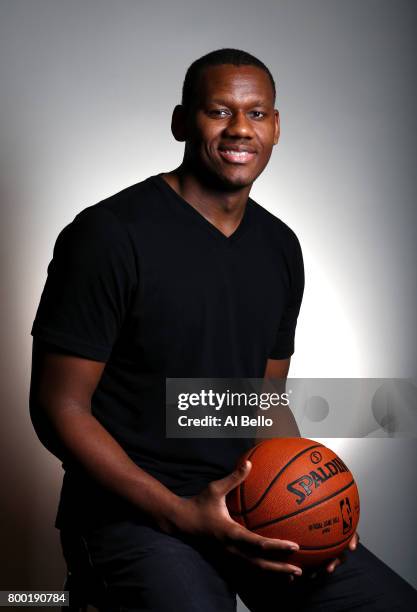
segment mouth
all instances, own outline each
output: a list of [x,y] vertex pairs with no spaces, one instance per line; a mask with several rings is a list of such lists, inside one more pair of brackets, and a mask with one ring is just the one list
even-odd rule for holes
[[231,146],[223,145],[218,149],[220,155],[226,162],[234,164],[245,164],[253,160],[257,154],[255,150],[251,147],[245,146]]

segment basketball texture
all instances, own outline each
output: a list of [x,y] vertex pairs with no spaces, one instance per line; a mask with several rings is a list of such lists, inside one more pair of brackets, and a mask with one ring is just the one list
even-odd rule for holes
[[247,479],[227,495],[228,509],[233,519],[250,530],[266,537],[295,541],[301,549],[288,555],[288,562],[304,566],[314,566],[338,556],[347,546],[357,527],[360,508],[358,490],[351,472],[342,460],[332,450],[317,442],[303,438],[275,438],[260,442],[241,457],[238,464],[250,459],[252,467]]

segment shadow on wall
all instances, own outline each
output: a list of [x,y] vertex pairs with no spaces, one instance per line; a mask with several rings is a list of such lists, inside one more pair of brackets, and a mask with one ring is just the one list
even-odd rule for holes
[[59,495],[62,470],[59,461],[42,448],[33,430],[28,413],[27,405],[26,380],[17,381],[16,378],[1,381],[2,393],[2,405],[12,412],[13,418],[7,418],[7,428],[3,424],[1,472],[2,492],[1,533],[1,555],[0,590],[14,589],[29,590],[61,589],[65,576],[65,565],[60,548],[59,533],[54,527],[55,513]]
[[[8,190],[3,188],[0,193],[3,214],[0,232],[0,242],[3,248],[0,269],[2,304],[2,316],[0,320],[0,331],[3,347],[0,366],[1,411],[0,424],[0,476],[2,487],[0,534],[1,545],[0,560],[0,590],[61,589],[65,575],[65,564],[60,550],[59,533],[54,527],[55,515],[63,472],[59,461],[43,448],[37,438],[29,416],[29,394],[31,351],[30,321],[26,320],[25,307],[18,298],[26,293],[22,284],[28,276],[21,268],[26,263],[19,259],[16,245],[22,244],[23,230],[18,208],[21,194],[15,169],[8,176]],[[3,164],[2,173],[3,179],[5,170]]]

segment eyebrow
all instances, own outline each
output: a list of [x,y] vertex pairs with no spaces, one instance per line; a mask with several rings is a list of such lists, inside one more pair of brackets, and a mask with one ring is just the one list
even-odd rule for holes
[[[228,105],[228,101],[224,99],[220,98],[215,98],[207,100],[207,104],[208,103],[223,105]],[[250,106],[267,106],[268,104],[266,100],[257,99],[251,102],[250,101]]]

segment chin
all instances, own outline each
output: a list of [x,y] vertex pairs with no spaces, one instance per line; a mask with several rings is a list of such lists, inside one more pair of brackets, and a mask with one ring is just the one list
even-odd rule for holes
[[249,187],[251,186],[256,178],[262,171],[262,169],[252,169],[241,167],[227,168],[205,164],[194,164],[194,168],[201,180],[212,187],[216,187],[222,190],[229,191],[233,191]]
[[244,175],[224,176],[224,182],[231,186],[229,187],[236,189],[250,187],[258,176],[258,174],[246,174]]
[[216,173],[217,180],[225,187],[232,189],[240,189],[248,187],[252,185],[254,181],[260,173],[243,171],[242,172],[243,168],[230,172],[223,172],[221,171]]
[[254,180],[255,179],[242,179],[244,178],[240,179],[228,180],[227,183],[229,185],[230,189],[241,189],[249,187],[253,184]]

